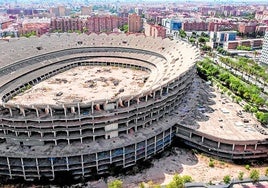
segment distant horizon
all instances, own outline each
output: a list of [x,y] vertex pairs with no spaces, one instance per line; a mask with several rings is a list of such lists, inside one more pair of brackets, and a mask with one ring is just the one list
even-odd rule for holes
[[14,3],[18,4],[29,3],[37,3],[58,2],[71,3],[69,2],[78,3],[107,3],[111,2],[111,3],[115,2],[124,3],[143,3],[150,2],[169,3],[193,3],[197,2],[204,3],[217,3],[215,4],[222,3],[237,3],[241,4],[246,3],[266,3],[268,6],[268,1],[266,0],[256,0],[258,1],[252,0],[242,0],[244,1],[236,0],[205,0],[207,1],[199,0],[180,0],[182,1],[174,0],[168,0],[164,2],[160,0],[81,0],[83,1],[75,0],[48,0],[44,2],[45,1],[39,0],[0,0],[0,3]]

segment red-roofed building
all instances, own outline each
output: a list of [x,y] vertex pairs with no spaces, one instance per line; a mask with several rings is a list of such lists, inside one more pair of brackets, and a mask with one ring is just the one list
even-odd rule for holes
[[165,27],[160,26],[158,25],[154,25],[146,23],[144,26],[144,31],[146,36],[150,36],[156,38],[154,37],[159,37],[166,38],[166,31]]

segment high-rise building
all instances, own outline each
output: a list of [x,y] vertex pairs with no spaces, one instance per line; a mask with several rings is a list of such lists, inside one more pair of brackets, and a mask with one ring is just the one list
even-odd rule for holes
[[173,33],[171,32],[175,30],[176,31],[177,31],[181,29],[182,27],[182,21],[180,19],[176,19],[164,18],[166,19],[162,19],[162,27],[163,25],[166,29],[166,34],[169,35]]
[[63,6],[59,6],[58,8],[59,12],[59,16],[62,17],[62,16],[66,16],[66,8]]
[[50,14],[53,14],[51,15],[57,17],[61,17],[68,16],[70,13],[70,9],[65,7],[66,6],[57,6],[59,7],[54,7],[50,8]]
[[55,18],[51,20],[51,24],[50,26],[52,31],[58,30],[64,32],[80,30],[81,32],[86,30],[88,33],[97,32],[95,33],[104,32],[113,32],[113,30],[125,24],[127,24],[127,18],[123,18],[116,16],[91,16],[86,19],[74,18]]
[[143,11],[141,8],[136,7],[135,9],[135,13],[140,16],[142,15]]
[[130,14],[128,17],[128,32],[134,33],[139,32],[141,31],[142,27],[142,21],[140,16],[136,14]]
[[86,6],[82,6],[81,9],[81,15],[90,15],[92,12],[92,7],[88,6],[90,7]]
[[265,35],[263,44],[262,53],[260,60],[260,63],[264,65],[268,66],[268,30],[266,30],[266,34]]

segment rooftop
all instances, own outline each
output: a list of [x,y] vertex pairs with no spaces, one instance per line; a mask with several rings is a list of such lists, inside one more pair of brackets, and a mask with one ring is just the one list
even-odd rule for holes
[[261,124],[254,118],[252,114],[245,112],[242,107],[238,104],[233,102],[227,97],[216,90],[212,87],[199,78],[196,78],[191,89],[190,93],[184,100],[178,111],[181,118],[179,123],[188,127],[195,129],[200,132],[209,135],[221,138],[222,139],[239,141],[256,140],[263,140],[268,138],[268,135],[261,134],[257,129],[261,128],[267,132],[268,130],[261,126]]

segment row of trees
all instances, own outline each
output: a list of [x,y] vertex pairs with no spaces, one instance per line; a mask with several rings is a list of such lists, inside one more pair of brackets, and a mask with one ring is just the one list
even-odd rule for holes
[[[260,178],[260,172],[258,170],[254,169],[252,170],[251,171],[249,177],[253,182],[254,183],[258,182]],[[223,181],[226,185],[227,184],[231,183],[231,177],[230,175],[225,175],[227,176],[224,176]],[[238,180],[243,181],[244,177],[244,172],[240,171],[238,175]]]
[[[172,181],[165,187],[168,188],[183,188],[185,183],[188,183],[193,181],[192,177],[187,175],[181,176],[177,174],[175,174]],[[120,180],[115,180],[108,183],[108,188],[123,188],[123,182]],[[161,185],[157,184],[155,184],[151,181],[150,181],[146,184],[148,184],[149,188],[161,188]],[[139,186],[140,188],[144,188],[146,187],[144,183],[140,183]]]
[[237,45],[237,50],[241,50],[250,51],[252,50],[251,47],[240,45],[238,47]]
[[209,59],[205,59],[202,61],[198,62],[197,67],[199,73],[209,79],[214,79],[216,80],[225,87],[232,91],[236,96],[238,96],[236,101],[239,102],[243,99],[247,101],[250,107],[249,106],[249,110],[250,112],[253,108],[256,116],[261,123],[266,124],[268,123],[268,113],[266,112],[262,112],[261,113],[260,108],[268,106],[268,102],[263,98],[260,96],[261,91],[257,86],[252,84],[248,84],[244,82],[239,78],[233,75],[229,72],[217,65],[216,65],[212,63],[214,62]]
[[[175,174],[172,180],[169,184],[166,185],[166,188],[183,188],[186,182],[187,183],[193,182],[193,180],[191,176],[187,175],[179,176],[181,175]],[[260,171],[255,169],[252,169],[250,172],[249,177],[253,182],[254,183],[258,182],[260,178]],[[113,181],[112,180],[109,184],[108,182],[108,188],[123,188],[123,183],[121,180],[117,180],[117,179]],[[231,176],[229,175],[227,175],[223,177],[223,181],[226,185],[227,184],[231,183]],[[149,188],[160,188],[162,187],[158,184],[155,184],[151,181],[150,181],[146,184],[148,184]],[[240,171],[237,178],[239,179],[237,180],[243,181],[244,179],[244,172]],[[139,186],[139,188],[144,188],[146,187],[144,183],[140,183]],[[268,177],[268,168],[267,168],[264,175],[267,177]],[[246,169],[249,170],[250,170],[250,168],[248,164],[247,166],[246,164]]]
[[217,47],[217,49],[216,49],[220,54],[225,55],[229,55],[229,53],[221,47]]
[[28,38],[32,36],[36,36],[36,32],[34,31],[29,32],[24,34],[21,34],[20,37],[27,37]]
[[252,75],[256,77],[257,78],[261,78],[263,81],[263,83],[268,83],[268,74],[265,72],[267,71],[265,67],[259,65],[253,60],[248,58],[242,57],[238,58],[238,60],[235,60],[228,57],[220,57],[220,61],[235,69],[236,70],[238,70],[243,73],[248,75]]

